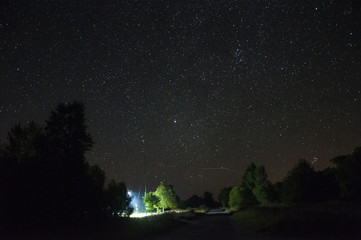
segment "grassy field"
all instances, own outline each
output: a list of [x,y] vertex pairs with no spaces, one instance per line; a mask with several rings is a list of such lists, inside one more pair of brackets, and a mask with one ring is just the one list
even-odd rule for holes
[[233,214],[232,218],[238,227],[247,231],[260,234],[295,237],[305,237],[315,239],[361,239],[361,204],[341,203],[321,203],[317,204],[303,204],[288,206],[277,205],[264,207],[254,207],[241,210]]

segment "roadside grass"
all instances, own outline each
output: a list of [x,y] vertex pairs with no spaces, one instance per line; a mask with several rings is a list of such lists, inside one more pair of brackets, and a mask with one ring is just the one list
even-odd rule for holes
[[194,212],[199,214],[203,214],[208,212],[210,209],[210,208],[204,205],[202,205],[197,208],[193,209]]
[[334,238],[345,239],[361,239],[361,204],[349,203],[327,203],[299,204],[290,206],[280,205],[254,207],[243,209],[233,214],[232,218],[238,227],[255,233],[259,233],[271,235],[288,236],[296,236],[322,238],[324,237],[330,239]]

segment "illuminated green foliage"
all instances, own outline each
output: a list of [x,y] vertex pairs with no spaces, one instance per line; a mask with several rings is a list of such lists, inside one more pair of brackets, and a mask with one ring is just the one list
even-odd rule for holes
[[145,204],[146,210],[151,210],[151,211],[155,209],[159,209],[161,205],[160,204],[160,199],[156,196],[154,192],[148,192],[150,193],[145,193],[145,195],[143,197],[143,203]]
[[162,210],[164,213],[164,209],[167,208],[176,208],[177,204],[176,197],[176,195],[173,189],[173,186],[170,185],[165,183],[164,181],[161,181],[160,185],[158,187],[155,192],[155,195],[160,199],[161,207],[162,205]]
[[240,207],[241,203],[241,195],[240,186],[234,186],[229,193],[229,206],[233,209],[238,209]]

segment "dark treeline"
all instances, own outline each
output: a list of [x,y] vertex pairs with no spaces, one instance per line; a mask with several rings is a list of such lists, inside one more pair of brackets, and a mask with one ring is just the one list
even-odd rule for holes
[[105,173],[98,165],[89,165],[84,156],[92,147],[93,143],[91,136],[87,132],[87,127],[85,123],[84,108],[83,104],[75,102],[71,104],[59,104],[46,121],[45,127],[41,127],[33,122],[24,127],[19,124],[9,131],[7,145],[1,150],[0,161],[0,216],[1,226],[15,226],[44,227],[44,225],[70,225],[81,222],[97,220],[119,215],[128,215],[133,213],[125,184],[112,180],[105,188]]
[[351,155],[339,156],[330,160],[335,165],[320,171],[315,171],[307,161],[302,159],[288,173],[282,182],[278,182],[273,184],[267,179],[267,175],[264,166],[257,166],[252,163],[246,168],[242,176],[240,185],[232,187],[226,187],[222,189],[219,195],[219,201],[222,206],[226,208],[237,209],[244,207],[255,205],[266,205],[272,203],[283,203],[285,204],[315,202],[344,201],[361,201],[361,147],[357,147]]
[[197,195],[193,195],[188,199],[184,201],[180,202],[180,204],[179,204],[181,208],[214,208],[219,206],[218,202],[214,201],[213,196],[213,194],[207,191],[203,193],[203,197]]

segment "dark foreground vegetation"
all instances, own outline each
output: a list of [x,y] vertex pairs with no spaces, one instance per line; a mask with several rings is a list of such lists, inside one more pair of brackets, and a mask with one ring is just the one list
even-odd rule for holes
[[133,210],[130,206],[130,198],[127,193],[126,184],[112,180],[105,186],[105,172],[98,166],[89,164],[85,158],[85,153],[92,148],[93,143],[85,123],[84,108],[83,104],[75,102],[71,104],[59,104],[56,109],[52,111],[44,127],[31,122],[27,126],[23,127],[19,124],[9,131],[7,146],[2,147],[0,157],[0,220],[1,234],[8,230],[16,230],[23,232],[30,230],[36,232],[49,230],[54,231],[81,227],[110,221],[117,216],[129,216]]
[[66,240],[100,240],[104,239],[108,240],[131,239],[141,239],[171,230],[176,227],[180,226],[188,220],[196,218],[195,212],[190,211],[180,213],[170,212],[163,214],[150,216],[143,218],[108,218],[97,221],[84,221],[76,223],[72,225],[67,224],[63,225],[43,225],[41,229],[37,228],[33,228],[31,224],[24,228],[24,226],[12,226],[11,228],[1,229],[1,239],[12,240],[12,239],[16,240],[23,239],[30,240],[34,239],[38,240],[53,239]]

